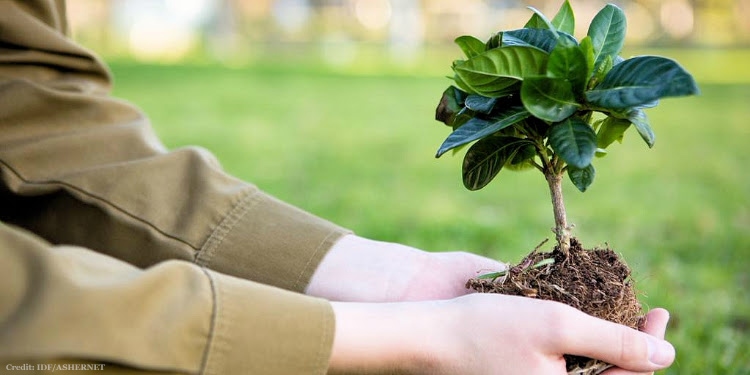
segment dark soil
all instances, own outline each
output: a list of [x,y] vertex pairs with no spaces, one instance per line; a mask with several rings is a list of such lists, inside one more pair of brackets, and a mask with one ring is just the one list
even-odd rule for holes
[[[625,325],[638,330],[644,322],[643,310],[637,299],[630,277],[631,271],[621,258],[610,248],[586,250],[576,239],[572,239],[568,257],[556,247],[551,253],[539,253],[536,249],[517,265],[510,267],[508,272],[494,279],[472,279],[467,282],[467,287],[483,293],[500,293],[561,302],[574,307],[590,315]],[[567,355],[565,357],[569,374],[584,375],[598,374],[610,366],[605,363],[587,358]],[[543,260],[554,257],[554,263],[537,267],[532,267]]]

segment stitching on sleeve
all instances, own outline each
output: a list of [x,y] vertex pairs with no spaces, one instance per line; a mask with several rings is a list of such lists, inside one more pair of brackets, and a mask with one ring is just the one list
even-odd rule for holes
[[298,290],[302,287],[301,283],[303,276],[310,267],[313,260],[317,258],[317,254],[324,248],[324,245],[330,244],[333,237],[343,235],[341,231],[337,229],[334,229],[320,242],[315,250],[310,255],[305,265],[301,270],[292,286],[293,290]]
[[219,248],[223,241],[240,220],[252,207],[256,205],[258,201],[257,194],[257,189],[250,189],[240,199],[240,200],[227,214],[221,221],[205,242],[203,246],[196,252],[194,262],[200,266],[208,267],[211,262],[217,248]]
[[[330,362],[330,352],[332,349],[330,346],[333,341],[332,337],[335,333],[335,317],[331,311],[328,311],[322,328],[324,333],[321,337],[317,356],[319,359],[316,368],[322,369],[324,374],[327,372]],[[331,310],[330,304],[329,304],[327,309]],[[329,353],[327,356],[323,353]]]
[[206,268],[201,268],[201,269],[208,279],[211,291],[213,304],[208,337],[206,343],[199,370],[199,374],[206,374],[208,363],[215,336],[216,324],[218,312],[218,293],[214,278],[211,275]]
[[57,186],[62,188],[69,194],[73,195],[74,197],[78,194],[83,197],[87,197],[96,201],[102,202],[104,207],[108,207],[126,216],[151,228],[165,237],[183,244],[194,250],[197,250],[195,246],[187,241],[166,232],[154,224],[140,217],[133,214],[114,203],[100,196],[94,194],[77,186],[61,180],[50,180],[38,181],[30,180],[25,177],[17,170],[4,160],[0,159],[0,166],[4,166],[16,178],[25,184],[31,185],[48,186]]

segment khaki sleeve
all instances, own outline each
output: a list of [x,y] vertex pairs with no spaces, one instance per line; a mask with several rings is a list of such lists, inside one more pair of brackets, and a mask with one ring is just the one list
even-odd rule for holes
[[76,360],[107,364],[111,370],[120,367],[151,371],[210,374],[326,374],[333,338],[334,322],[332,309],[327,301],[225,275],[182,261],[166,261],[144,270],[105,255],[74,246],[53,246],[24,230],[0,223],[0,274],[4,275],[0,288],[0,368],[5,369],[9,364],[61,359]]
[[131,104],[109,97],[110,73],[96,56],[67,38],[63,1],[45,0],[0,0],[0,220],[26,228],[54,244],[72,244],[92,249],[141,267],[147,267],[168,259],[185,260],[231,275],[296,291],[303,291],[317,266],[333,243],[347,231],[331,223],[275,199],[252,185],[227,175],[210,153],[199,148],[184,148],[168,152],[155,136],[148,119]]

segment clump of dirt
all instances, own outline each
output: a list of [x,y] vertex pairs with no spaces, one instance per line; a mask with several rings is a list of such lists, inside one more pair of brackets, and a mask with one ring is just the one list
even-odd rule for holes
[[[483,293],[499,293],[562,302],[578,309],[590,315],[638,329],[644,324],[644,315],[632,284],[630,269],[616,252],[608,248],[583,249],[580,243],[575,239],[571,239],[571,245],[567,258],[557,247],[550,253],[540,253],[535,249],[517,265],[511,266],[507,272],[493,279],[474,278],[467,281],[467,287]],[[565,355],[569,375],[597,375],[612,366],[600,361],[578,356]],[[544,259],[555,259],[553,263]]]

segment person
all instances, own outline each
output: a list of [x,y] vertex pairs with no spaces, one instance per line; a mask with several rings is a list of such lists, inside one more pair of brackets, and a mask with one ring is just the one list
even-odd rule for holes
[[608,375],[646,373],[667,367],[674,359],[674,348],[663,338],[669,314],[661,308],[650,311],[644,333],[598,319],[558,303],[518,297],[468,293],[462,284],[479,270],[503,268],[499,262],[464,252],[430,253],[403,245],[371,240],[277,200],[248,183],[224,173],[212,155],[198,147],[167,151],[156,138],[146,117],[138,109],[109,95],[111,76],[99,58],[67,38],[64,0],[0,0],[0,257],[0,354],[2,369],[60,369],[131,373],[252,374],[371,374],[394,373],[425,374],[565,374],[563,353],[599,358],[617,366]]

